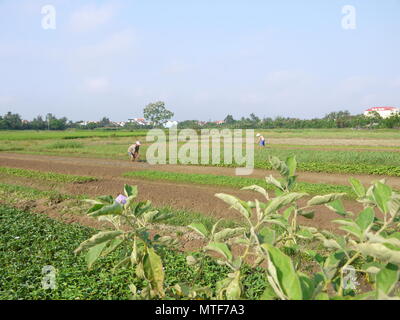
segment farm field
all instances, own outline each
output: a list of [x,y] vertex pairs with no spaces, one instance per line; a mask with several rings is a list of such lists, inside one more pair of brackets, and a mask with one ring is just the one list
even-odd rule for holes
[[[305,207],[314,196],[343,193],[342,202],[347,212],[357,213],[363,211],[363,205],[355,200],[360,196],[350,185],[349,178],[354,176],[366,186],[383,178],[393,190],[400,190],[400,135],[398,131],[301,130],[297,132],[288,130],[272,130],[265,133],[268,143],[268,149],[255,149],[255,170],[250,176],[240,177],[235,175],[235,165],[149,165],[145,156],[148,145],[143,132],[104,133],[98,132],[35,133],[31,132],[0,132],[0,225],[3,236],[0,262],[2,269],[7,271],[0,274],[0,299],[22,298],[27,299],[127,299],[133,296],[126,283],[132,283],[139,288],[146,285],[124,269],[115,274],[111,273],[112,261],[124,254],[118,251],[103,259],[91,270],[86,270],[84,257],[73,255],[73,251],[83,241],[108,226],[86,215],[89,206],[81,200],[109,194],[116,198],[125,184],[138,186],[137,202],[151,200],[153,209],[172,216],[161,223],[150,224],[149,231],[152,236],[157,233],[179,240],[179,245],[172,250],[163,248],[160,252],[165,268],[165,284],[169,287],[188,279],[196,280],[196,270],[186,267],[186,257],[202,249],[205,240],[187,226],[194,223],[203,225],[210,229],[219,219],[223,219],[219,227],[240,229],[247,223],[243,215],[226,202],[216,198],[215,194],[229,194],[245,201],[265,201],[264,196],[241,188],[257,184],[273,195],[275,187],[264,179],[270,175],[279,176],[267,158],[273,156],[283,159],[296,155],[298,182],[293,192],[307,194],[298,199],[298,205]],[[299,225],[344,235],[344,231],[334,222],[338,214],[323,205],[316,205],[312,212],[313,220],[306,213],[297,217]],[[243,298],[258,299],[266,293],[268,285],[264,273],[244,268],[242,282],[246,289]],[[41,276],[39,265],[53,264],[59,270],[61,286],[50,292],[41,291],[39,280]],[[210,285],[213,290],[217,290],[213,284],[223,279],[228,270],[207,257],[205,261],[201,285]],[[284,249],[296,261],[304,261],[300,271],[311,275],[317,266],[312,258]],[[137,140],[143,141],[141,162],[129,163],[126,153],[128,146]],[[23,249],[25,243],[32,243],[33,254],[39,258],[26,265],[22,262],[31,254]],[[313,243],[313,250],[322,255],[327,253],[325,246]],[[365,276],[361,276],[362,292],[369,288]],[[33,235],[43,229],[39,238]],[[340,214],[345,209],[335,207]],[[62,242],[67,244],[58,252]],[[43,238],[51,239],[43,245]]]

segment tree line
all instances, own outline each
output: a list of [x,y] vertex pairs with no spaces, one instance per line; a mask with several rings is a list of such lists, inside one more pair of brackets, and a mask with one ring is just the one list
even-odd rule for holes
[[209,128],[213,128],[248,129],[302,129],[315,128],[315,129],[330,128],[400,128],[400,115],[398,114],[388,118],[383,118],[376,112],[372,112],[370,116],[360,115],[351,115],[349,111],[340,111],[336,112],[331,112],[322,118],[304,119],[285,117],[280,117],[272,118],[268,117],[264,118],[260,118],[253,113],[248,117],[242,117],[241,119],[235,120],[231,114],[225,117],[223,125],[210,122],[203,124],[196,120],[188,120],[179,123],[178,128],[182,129],[187,128],[194,129]]
[[[237,120],[231,115],[227,115],[222,124],[218,124],[214,122],[203,122],[196,120],[186,120],[178,124],[179,129],[227,128],[234,129],[280,129],[335,128],[400,128],[400,115],[398,114],[388,118],[382,118],[377,112],[373,112],[370,116],[358,115],[351,115],[349,111],[341,111],[337,112],[331,112],[322,118],[304,119],[286,117],[266,118],[260,118],[253,113],[248,117],[243,117]],[[0,117],[0,130],[64,130],[72,128],[93,130],[98,128],[107,129],[149,129],[163,126],[174,114],[170,111],[166,109],[163,102],[158,102],[147,105],[144,110],[145,118],[150,123],[146,126],[133,122],[128,122],[122,127],[105,117],[96,122],[90,123],[83,126],[81,122],[73,122],[65,117],[59,118],[50,113],[44,117],[40,115],[30,121],[22,120],[21,115],[8,112]]]

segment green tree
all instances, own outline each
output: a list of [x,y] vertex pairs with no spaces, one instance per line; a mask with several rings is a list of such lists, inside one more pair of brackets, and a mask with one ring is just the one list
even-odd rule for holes
[[1,128],[9,130],[17,130],[22,129],[23,125],[22,124],[22,120],[19,114],[14,114],[10,112],[6,113],[1,120]]
[[227,116],[224,121],[226,125],[227,124],[228,125],[236,123],[235,122],[235,120],[232,115],[227,115]]
[[174,113],[170,111],[165,108],[165,103],[161,101],[156,102],[148,104],[144,109],[143,114],[144,112],[144,118],[148,121],[154,126],[156,127],[160,127],[163,125],[174,116]]

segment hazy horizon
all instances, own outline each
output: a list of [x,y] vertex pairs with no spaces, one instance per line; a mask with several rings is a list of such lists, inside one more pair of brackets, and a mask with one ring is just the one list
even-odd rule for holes
[[[400,0],[356,0],[352,1],[326,0],[287,0],[268,2],[259,0],[181,1],[80,1],[0,0],[0,115],[9,111],[20,114],[26,120],[49,113],[75,121],[84,120],[98,120],[105,115],[115,122],[142,117],[144,105],[160,100],[165,102],[167,108],[175,113],[174,120],[223,120],[228,113],[237,119],[253,113],[262,118],[280,116],[307,119],[321,117],[332,111],[348,110],[353,114],[362,114],[365,109],[376,106],[400,106],[400,42]],[[40,12],[45,5],[52,5],[56,11],[56,29],[45,30],[41,25],[45,15]],[[355,7],[355,29],[344,29],[342,8],[347,5]]]

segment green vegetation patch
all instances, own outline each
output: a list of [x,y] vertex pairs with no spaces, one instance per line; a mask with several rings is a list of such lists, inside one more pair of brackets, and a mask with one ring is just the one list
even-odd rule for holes
[[41,140],[60,139],[64,139],[68,140],[73,139],[100,138],[127,137],[131,137],[144,136],[147,134],[147,130],[123,131],[124,130],[111,132],[104,130],[94,130],[96,131],[88,130],[77,130],[55,131],[36,131],[32,130],[14,131],[0,131],[0,140],[17,141]]
[[56,142],[52,144],[45,146],[48,149],[74,149],[83,148],[84,146],[82,143],[73,141],[65,141],[67,142],[59,141],[61,142]]
[[[28,300],[47,299],[65,299],[69,300],[82,299],[99,300],[116,299],[129,299],[131,295],[127,283],[134,283],[138,289],[143,288],[143,282],[137,278],[133,268],[119,269],[112,273],[113,263],[122,254],[121,250],[117,250],[109,256],[100,259],[92,270],[88,270],[86,262],[83,256],[73,254],[74,249],[83,241],[95,234],[97,230],[77,225],[67,225],[36,214],[28,213],[8,207],[0,206],[0,270],[0,300],[11,299],[24,299]],[[221,266],[207,258],[201,274],[186,264],[186,255],[175,251],[164,249],[162,255],[166,277],[165,284],[171,286],[177,283],[196,281],[198,285],[210,285],[214,287],[216,282],[223,279],[227,271],[226,267]],[[248,291],[249,299],[259,298],[265,288],[266,281],[262,272],[244,271],[244,286],[253,289]],[[42,288],[43,270],[47,266],[55,267],[55,289],[46,289]]]
[[33,179],[48,181],[54,182],[69,183],[84,183],[98,180],[95,177],[71,175],[67,174],[62,174],[50,172],[44,172],[32,170],[11,168],[5,167],[0,167],[0,174],[3,174],[18,177]]
[[[265,179],[244,177],[203,174],[178,173],[172,172],[154,171],[150,170],[146,170],[140,171],[129,172],[124,174],[125,177],[138,178],[153,180],[164,180],[176,182],[208,185],[227,186],[225,187],[241,188],[253,185],[258,185],[268,190],[274,190],[272,186],[266,183]],[[308,193],[312,195],[319,194],[342,193],[347,193],[349,198],[354,198],[356,197],[352,190],[349,186],[323,184],[315,184],[301,182],[297,183],[296,191]]]

